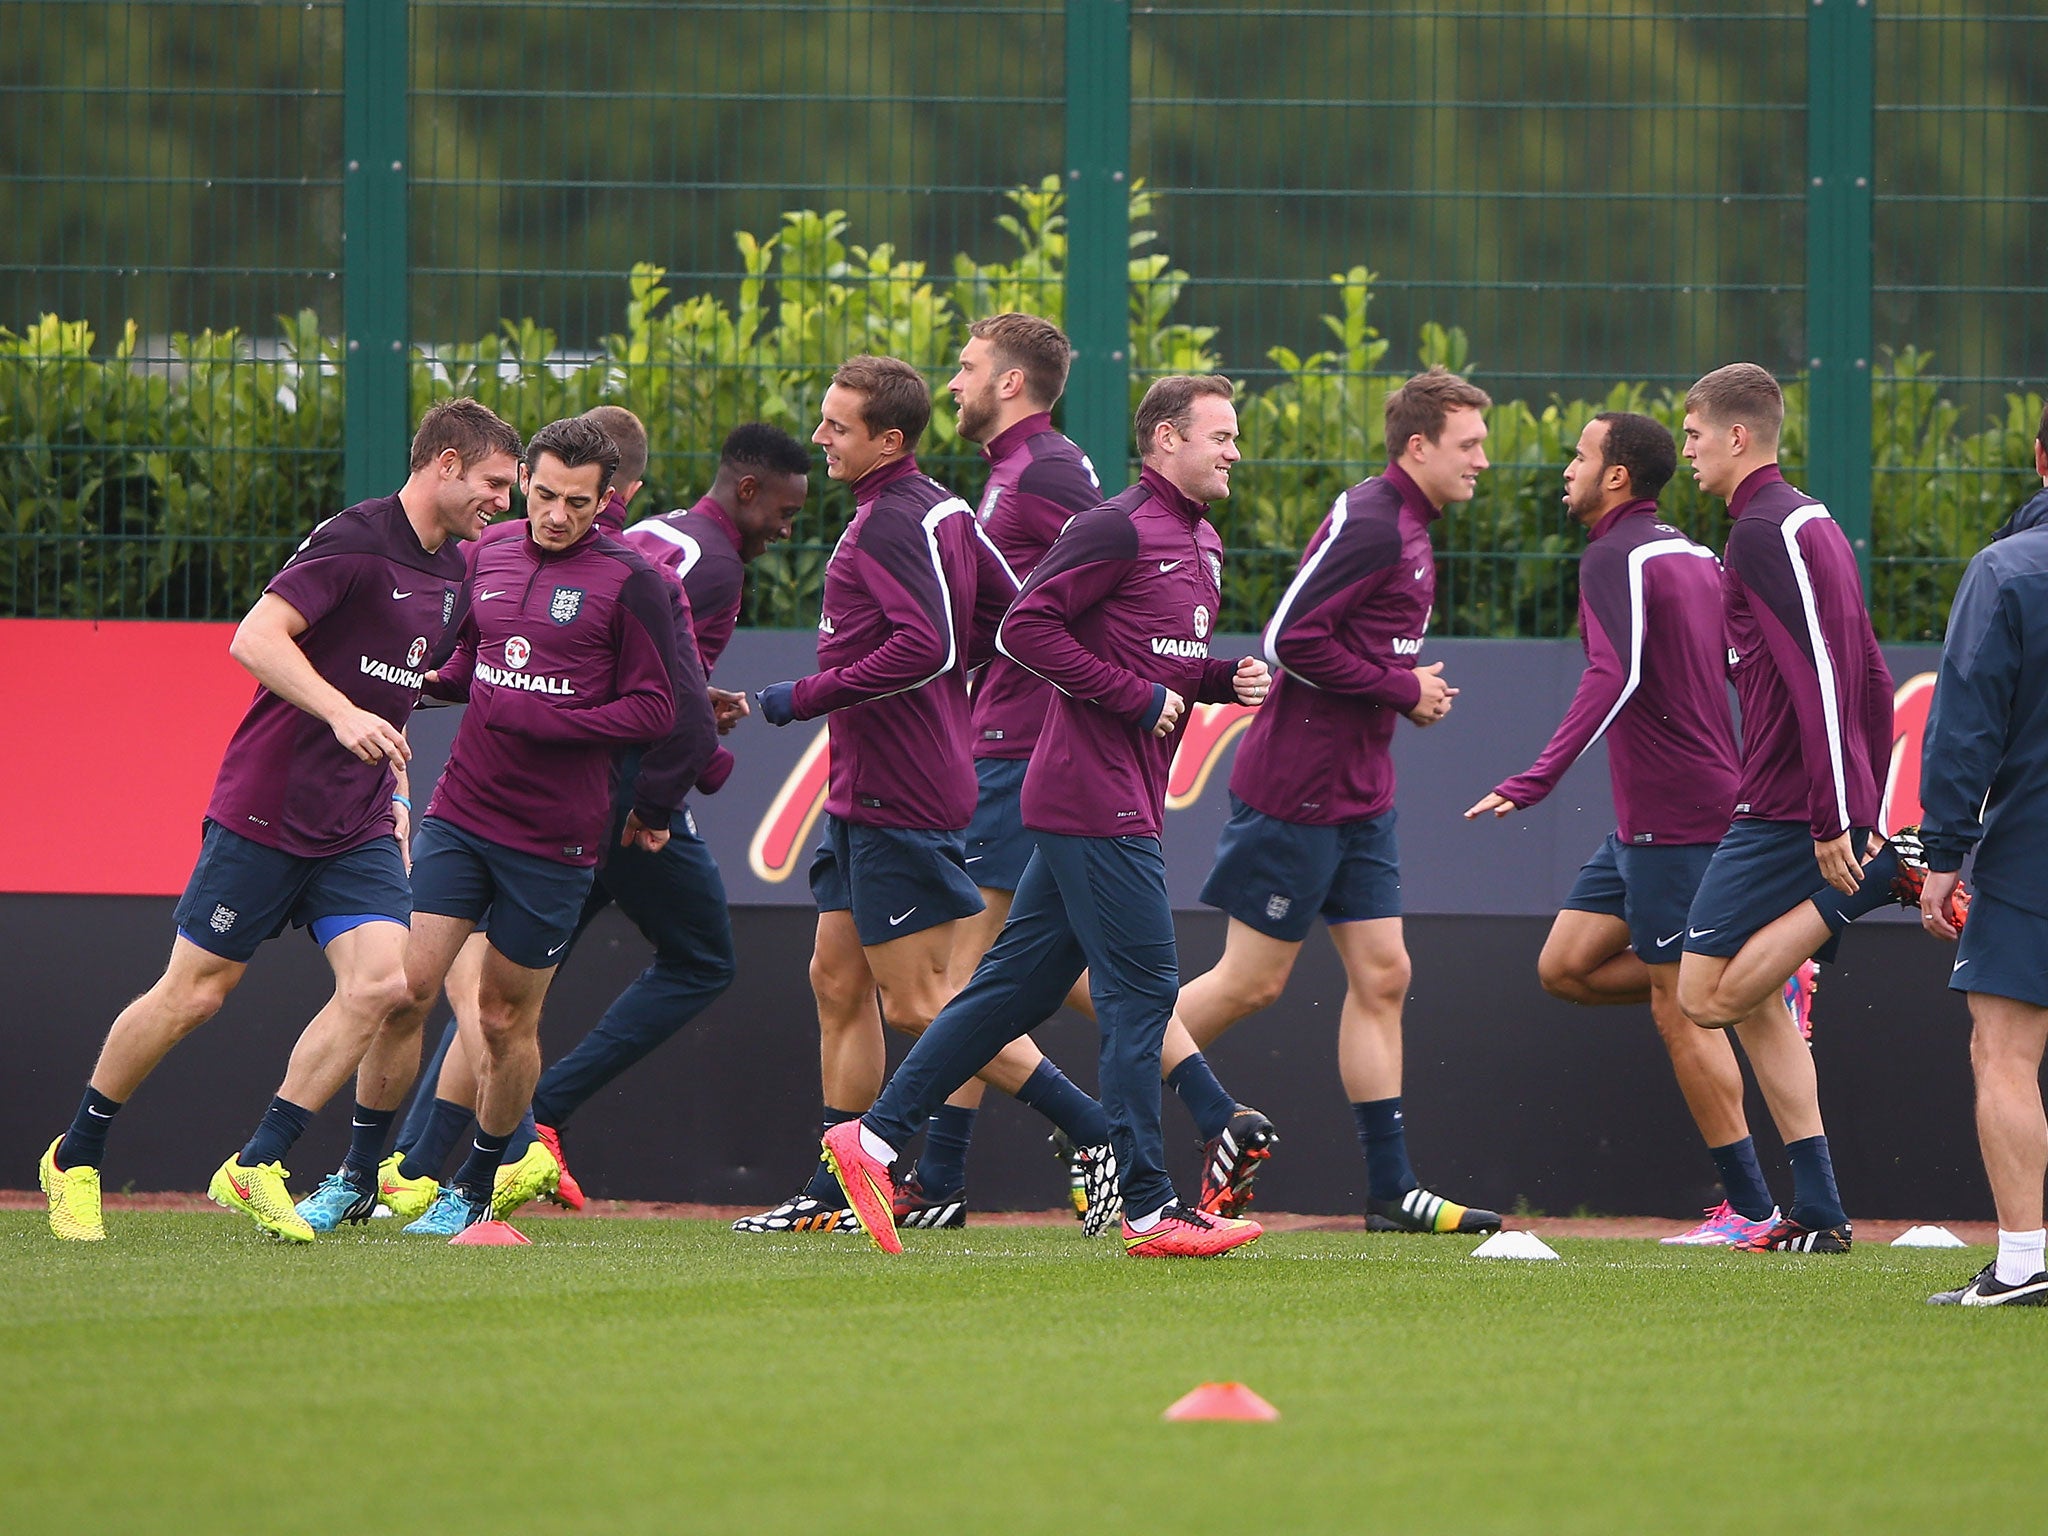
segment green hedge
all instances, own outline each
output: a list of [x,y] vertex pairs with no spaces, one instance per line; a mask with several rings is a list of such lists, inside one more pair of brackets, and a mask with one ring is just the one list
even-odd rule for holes
[[[140,360],[133,322],[107,354],[87,324],[45,315],[21,335],[0,329],[0,610],[21,616],[233,618],[306,530],[340,504],[343,379],[338,346],[308,311],[280,320],[280,335],[260,349],[234,332],[173,336],[168,359]],[[1014,190],[998,225],[1014,251],[1002,261],[955,255],[949,274],[898,257],[892,245],[851,245],[842,213],[788,212],[772,236],[736,235],[742,271],[732,296],[673,294],[660,267],[642,265],[629,274],[623,328],[587,356],[563,356],[555,333],[527,318],[473,343],[420,349],[412,366],[413,407],[456,392],[476,395],[524,430],[603,402],[626,404],[648,422],[653,452],[647,505],[684,505],[706,485],[721,436],[740,420],[768,419],[806,437],[833,363],[860,350],[906,357],[944,384],[970,318],[1014,307],[1061,319],[1067,236],[1057,178]],[[1304,543],[1340,489],[1383,463],[1381,401],[1415,363],[1439,362],[1484,380],[1461,329],[1425,324],[1413,358],[1389,364],[1390,345],[1369,322],[1375,274],[1361,266],[1331,276],[1328,346],[1305,356],[1275,347],[1256,371],[1239,367],[1246,461],[1217,520],[1231,551],[1224,626],[1246,630],[1262,623]],[[1938,638],[1961,563],[2029,489],[2039,395],[2009,395],[2006,418],[1970,432],[1932,379],[1930,355],[1907,347],[1875,371],[1873,612],[1886,639]],[[1564,636],[1574,625],[1577,534],[1560,512],[1561,470],[1585,421],[1599,409],[1644,409],[1677,428],[1678,394],[1624,381],[1599,400],[1497,403],[1481,494],[1439,527],[1443,566],[1437,634]],[[1131,317],[1133,403],[1152,375],[1224,368],[1215,329],[1176,318],[1190,276],[1153,248],[1151,193],[1132,194]],[[756,566],[748,603],[752,623],[806,627],[815,617],[825,556],[849,509],[843,489],[820,479],[797,539]],[[943,396],[921,458],[965,495],[977,496],[984,471]],[[1725,519],[1682,475],[1663,500],[1671,519],[1718,547]],[[1791,380],[1783,457],[1795,479],[1805,456],[1805,385]]]

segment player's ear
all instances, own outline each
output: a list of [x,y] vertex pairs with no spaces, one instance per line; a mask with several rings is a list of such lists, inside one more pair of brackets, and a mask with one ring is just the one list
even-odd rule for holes
[[742,507],[748,506],[759,493],[761,486],[759,479],[751,474],[744,474],[738,479],[733,488],[734,500]]

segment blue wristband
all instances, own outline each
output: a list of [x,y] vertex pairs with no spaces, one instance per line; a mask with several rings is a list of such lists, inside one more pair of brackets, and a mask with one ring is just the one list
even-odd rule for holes
[[406,796],[394,793],[391,798],[392,802],[402,807],[409,813],[412,809],[412,803]]

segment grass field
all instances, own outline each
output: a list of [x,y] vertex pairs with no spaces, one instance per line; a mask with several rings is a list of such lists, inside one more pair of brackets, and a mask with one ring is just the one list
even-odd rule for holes
[[[534,1220],[530,1249],[460,1249],[371,1227],[286,1250],[226,1216],[118,1211],[105,1245],[57,1245],[36,1213],[1,1211],[0,1530],[132,1532],[927,1532],[1870,1532],[2025,1529],[2048,1493],[2036,1404],[2048,1348],[2048,1312],[1930,1309],[1924,1295],[1967,1278],[1988,1254],[1867,1248],[1840,1259],[1677,1252],[1645,1241],[1558,1240],[1562,1263],[1470,1260],[1474,1240],[1277,1232],[1238,1256],[1202,1264],[1137,1263],[1063,1228],[993,1227],[909,1236],[906,1256],[887,1262],[857,1238],[740,1239],[710,1222]],[[1209,1379],[1245,1380],[1283,1410],[1277,1424],[1166,1424],[1161,1409]]]

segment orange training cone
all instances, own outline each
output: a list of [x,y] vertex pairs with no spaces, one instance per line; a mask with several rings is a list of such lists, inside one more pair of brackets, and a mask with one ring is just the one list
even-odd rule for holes
[[451,1245],[500,1246],[515,1246],[530,1245],[530,1240],[509,1224],[500,1220],[487,1220],[469,1226],[449,1240]]
[[1215,1420],[1244,1421],[1269,1421],[1280,1417],[1279,1410],[1246,1385],[1236,1382],[1213,1382],[1203,1384],[1181,1398],[1164,1411],[1163,1418],[1174,1421]]

